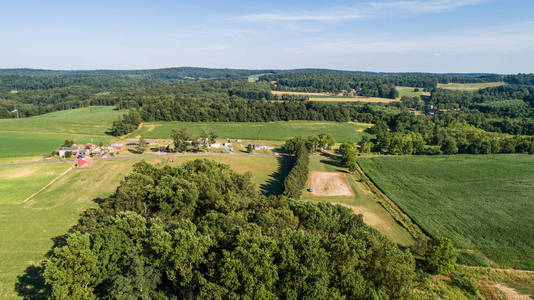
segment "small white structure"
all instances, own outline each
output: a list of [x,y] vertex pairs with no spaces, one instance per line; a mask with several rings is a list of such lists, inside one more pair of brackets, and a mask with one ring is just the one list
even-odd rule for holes
[[217,149],[221,147],[221,144],[219,143],[214,143],[209,146],[212,148],[217,148]]
[[253,144],[254,149],[257,150],[264,150],[268,149],[268,146],[265,144]]
[[232,144],[229,142],[227,142],[222,145],[225,147],[231,147]]

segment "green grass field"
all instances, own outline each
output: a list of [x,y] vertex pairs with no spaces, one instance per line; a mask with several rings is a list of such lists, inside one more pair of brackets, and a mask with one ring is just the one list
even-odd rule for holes
[[489,265],[499,267],[534,270],[534,224],[532,216],[534,215],[534,155],[456,155],[451,156],[384,157],[359,159],[360,165],[372,180],[402,209],[409,215],[425,230],[434,236],[444,236],[452,239],[458,249],[467,249],[472,255],[461,257],[460,263],[475,263],[474,255]]
[[163,139],[169,139],[172,129],[186,128],[188,132],[194,135],[199,135],[202,130],[213,131],[221,138],[237,138],[255,140],[285,140],[291,137],[303,135],[303,136],[316,135],[323,133],[328,133],[332,134],[336,142],[353,141],[360,139],[362,135],[365,135],[364,130],[370,126],[366,124],[352,123],[346,123],[322,121],[281,121],[277,122],[259,122],[257,123],[249,122],[156,122],[144,123],[142,128],[130,134],[130,138],[136,137],[141,135],[146,138]]
[[340,172],[344,173],[354,195],[352,196],[318,196],[314,195],[304,190],[302,198],[305,201],[318,202],[325,202],[342,205],[354,211],[354,212],[363,214],[366,224],[378,230],[395,242],[405,247],[413,245],[414,241],[410,234],[392,218],[392,217],[374,198],[371,192],[364,187],[361,183],[355,180],[354,176],[347,172],[347,169],[338,166],[336,161],[326,157],[310,157],[310,171],[331,172]]
[[95,143],[104,142],[108,142],[113,138],[110,136],[106,136],[105,133],[110,128],[112,123],[122,112],[115,111],[112,107],[101,107],[94,107],[54,112],[29,118],[13,119],[0,119],[0,158],[34,156],[44,155],[48,154],[62,144],[65,139],[71,139],[78,143],[86,143],[91,141]]
[[396,86],[396,89],[399,93],[399,97],[403,98],[402,97],[404,96],[409,97],[415,97],[423,95],[428,95],[429,97],[430,93],[429,92],[425,92],[424,93],[423,88],[419,88],[419,91],[413,91],[417,88],[414,87],[398,86]]
[[[27,267],[38,263],[53,244],[52,238],[65,233],[78,219],[81,212],[89,208],[96,207],[95,198],[108,195],[114,191],[120,180],[130,172],[132,165],[141,159],[132,160],[98,161],[86,168],[73,168],[45,189],[24,203],[22,202],[71,167],[71,163],[44,164],[21,166],[0,167],[0,246],[0,298],[18,298],[14,287],[18,276],[22,275]],[[271,157],[213,156],[208,158],[227,164],[240,173],[251,172],[253,181],[259,186],[276,189],[280,188],[269,181],[275,181],[279,167],[278,158]],[[150,163],[166,163],[176,165],[197,157],[147,158]]]
[[438,84],[437,87],[439,88],[455,90],[459,90],[470,91],[477,90],[485,88],[506,85],[506,83],[502,82],[486,82],[482,83],[460,83]]

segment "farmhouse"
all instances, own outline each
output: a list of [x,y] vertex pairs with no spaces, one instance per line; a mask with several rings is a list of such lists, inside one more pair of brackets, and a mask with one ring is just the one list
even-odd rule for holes
[[268,146],[265,144],[253,144],[254,149],[257,150],[263,150],[268,149]]
[[60,147],[58,151],[58,153],[60,157],[64,157],[66,156],[65,154],[70,152],[72,157],[77,157],[78,155],[79,148],[77,147]]
[[220,148],[221,146],[221,144],[219,143],[214,143],[209,146],[212,148]]

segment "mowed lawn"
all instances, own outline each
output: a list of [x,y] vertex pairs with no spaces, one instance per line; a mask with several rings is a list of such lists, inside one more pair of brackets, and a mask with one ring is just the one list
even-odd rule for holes
[[499,267],[534,270],[534,155],[455,155],[453,156],[422,156],[366,158],[359,160],[360,165],[368,175],[387,195],[425,230],[434,236],[444,236],[452,239],[458,249],[467,249],[460,257],[460,263],[473,264],[480,263]]
[[455,90],[457,90],[472,91],[490,87],[495,87],[505,85],[507,84],[503,82],[484,82],[482,83],[458,83],[438,84],[437,87],[439,88]]
[[314,156],[310,158],[310,171],[329,172],[340,172],[346,177],[353,195],[351,196],[316,196],[305,190],[302,197],[303,201],[318,202],[324,202],[341,205],[351,209],[354,213],[363,215],[364,222],[371,227],[376,229],[396,243],[406,247],[413,245],[414,241],[409,232],[396,222],[393,218],[378,202],[373,196],[371,191],[367,189],[350,174],[346,168],[337,166],[337,161],[330,158]]
[[129,137],[135,137],[142,136],[146,138],[163,139],[169,139],[173,129],[187,128],[188,132],[194,135],[199,135],[202,130],[211,131],[215,132],[219,138],[237,138],[255,140],[285,140],[291,137],[300,136],[317,135],[323,133],[328,133],[332,134],[336,142],[355,141],[360,139],[362,135],[367,135],[364,130],[372,125],[350,122],[308,121],[280,121],[276,122],[154,122],[144,123],[142,128],[129,135]]
[[[131,170],[134,163],[142,160],[133,158],[132,160],[98,161],[86,168],[73,168],[62,176],[58,177],[73,165],[69,163],[43,164],[20,166],[0,167],[0,246],[0,298],[17,298],[15,287],[19,276],[23,275],[26,268],[39,263],[53,243],[52,238],[65,233],[78,219],[81,212],[97,206],[94,199],[108,195],[113,192],[120,182]],[[251,172],[253,181],[260,187],[274,178],[279,168],[278,159],[274,157],[213,156],[208,158],[227,164],[240,173]],[[173,157],[171,158],[157,158],[145,159],[150,163],[165,163],[176,165],[199,157]],[[25,202],[23,201],[56,178],[55,182]]]
[[106,136],[105,133],[110,128],[112,123],[122,112],[115,111],[112,107],[105,107],[101,106],[61,111],[27,118],[15,119],[0,119],[0,158],[14,157],[36,156],[49,154],[52,150],[56,149],[63,143],[65,139],[73,140],[77,143],[84,143],[91,142],[95,143],[104,142],[108,142],[113,138],[110,136]]

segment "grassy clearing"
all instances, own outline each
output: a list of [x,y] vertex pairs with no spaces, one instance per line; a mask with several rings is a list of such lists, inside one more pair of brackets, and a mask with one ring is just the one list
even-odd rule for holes
[[[38,263],[52,246],[52,238],[66,232],[77,220],[81,211],[98,206],[92,201],[98,197],[103,197],[113,192],[122,178],[128,174],[134,163],[141,159],[132,160],[98,161],[86,168],[74,168],[26,203],[20,203],[26,198],[40,189],[71,166],[71,163],[21,166],[11,167],[0,167],[0,246],[0,298],[17,298],[14,286],[17,281],[17,276],[21,275],[28,266]],[[238,172],[252,172],[253,181],[265,188],[277,189],[278,187],[269,182],[274,180],[279,170],[278,159],[273,157],[255,157],[222,156],[209,158],[229,165]],[[171,158],[157,158],[145,159],[151,163],[166,163],[176,165],[198,157],[173,157]]]
[[400,100],[396,99],[385,98],[375,97],[369,97],[359,96],[351,97],[335,96],[331,96],[319,97],[313,96],[315,97],[310,97],[309,101],[320,101],[327,102],[331,101],[338,102],[357,102],[380,103],[388,103],[397,102]]
[[3,143],[0,143],[0,158],[9,158],[33,156],[40,156],[50,154],[52,150],[57,149],[66,139],[73,140],[77,143],[83,143],[92,142],[96,143],[103,142],[105,143],[111,141],[112,137],[104,136],[77,135],[73,134],[57,134],[53,133],[49,134],[45,133],[15,132],[4,132],[0,131],[0,139]]
[[378,230],[383,234],[387,236],[395,242],[403,246],[408,246],[413,245],[414,241],[409,233],[395,221],[387,211],[377,202],[372,193],[368,190],[358,181],[344,168],[337,166],[337,161],[331,159],[326,157],[310,157],[310,171],[329,172],[340,172],[345,175],[353,192],[353,196],[315,196],[305,190],[302,199],[306,201],[317,202],[327,202],[342,205],[351,209],[358,214],[362,214],[366,224]]
[[333,94],[322,92],[300,92],[282,91],[272,91],[270,92],[274,95],[293,95],[312,96],[327,96],[332,95],[333,97]]
[[79,135],[83,134],[88,135],[105,135],[105,132],[111,128],[112,122],[124,112],[115,111],[113,107],[106,106],[93,107],[60,111],[41,115],[27,118],[15,119],[0,119],[0,131],[28,132],[74,134]]
[[468,256],[471,264],[475,260],[472,256],[479,256],[491,266],[534,270],[534,224],[532,220],[534,209],[534,156],[528,155],[456,155],[451,156],[383,157],[360,159],[360,164],[369,177],[401,208],[409,215],[425,230],[434,236],[443,236],[451,238],[457,248],[466,249],[472,254]]
[[112,107],[106,107],[100,106],[94,107],[61,111],[28,118],[14,119],[0,119],[0,158],[34,156],[39,156],[48,154],[62,144],[65,139],[71,139],[78,143],[84,143],[93,141],[94,143],[105,142],[109,142],[112,138],[104,133],[110,128],[112,123],[122,112],[114,111]]
[[506,83],[502,82],[486,82],[484,83],[458,83],[438,84],[437,87],[439,88],[455,90],[473,91],[485,88],[506,85]]
[[317,135],[323,133],[328,133],[332,134],[335,140],[339,142],[356,140],[367,134],[362,131],[371,125],[350,122],[346,123],[322,121],[281,121],[277,122],[171,122],[156,122],[144,123],[142,128],[129,135],[130,139],[141,135],[146,138],[159,139],[169,139],[172,129],[186,128],[192,135],[199,135],[202,130],[211,131],[215,132],[220,138],[224,138],[258,140],[285,140],[293,136],[306,135]]
[[415,91],[416,88],[414,87],[400,86],[396,86],[396,89],[399,93],[399,97],[401,97],[401,98],[405,96],[408,97],[417,97],[422,95],[429,96],[430,96],[430,92],[424,92],[422,88],[419,88],[419,91]]

